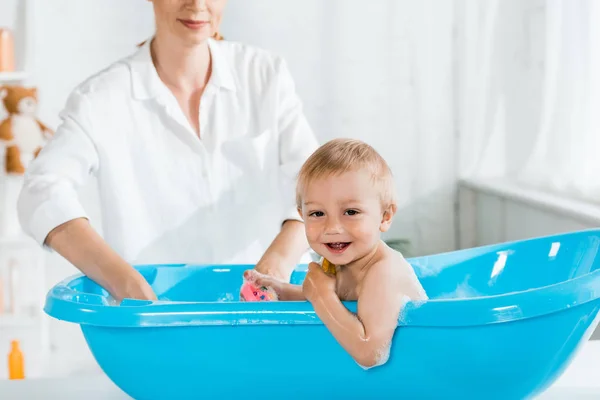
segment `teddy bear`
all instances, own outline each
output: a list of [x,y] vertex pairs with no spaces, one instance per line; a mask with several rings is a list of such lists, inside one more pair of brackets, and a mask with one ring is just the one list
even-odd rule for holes
[[5,86],[0,88],[0,97],[8,114],[7,118],[0,122],[0,142],[6,147],[5,158],[5,166],[7,174],[23,174],[29,162],[37,156],[45,143],[54,133],[54,132],[36,118],[38,101],[37,94],[37,88],[28,88],[20,86]]

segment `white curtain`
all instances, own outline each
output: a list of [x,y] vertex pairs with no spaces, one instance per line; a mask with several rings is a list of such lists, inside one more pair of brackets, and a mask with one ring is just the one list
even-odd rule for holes
[[543,87],[543,104],[534,148],[519,178],[521,182],[570,196],[597,202],[600,200],[600,2],[596,0],[549,0],[546,5],[545,76]]
[[600,2],[596,0],[457,0],[457,84],[459,147],[459,177],[465,179],[507,179],[520,185],[556,193],[563,196],[596,201],[600,201],[600,157],[596,154],[600,145]]
[[502,119],[502,103],[504,96],[498,83],[502,70],[500,66],[503,55],[498,42],[501,24],[500,0],[484,1],[456,0],[457,27],[456,52],[455,56],[457,61],[456,89],[458,132],[458,154],[457,165],[460,178],[478,178],[505,174],[505,155],[502,140],[504,133]]

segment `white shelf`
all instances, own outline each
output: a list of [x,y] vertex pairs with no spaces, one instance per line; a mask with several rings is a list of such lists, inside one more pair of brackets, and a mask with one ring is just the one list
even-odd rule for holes
[[[22,233],[16,220],[16,200],[22,184],[23,175],[7,175],[0,165],[0,278],[0,294],[3,298],[0,305],[4,311],[0,313],[0,356],[7,351],[10,340],[17,339],[22,343],[26,359],[31,359],[30,367],[26,367],[30,377],[38,375],[43,367],[38,358],[50,350],[49,320],[43,311],[46,291],[45,282],[45,253],[35,241]],[[34,85],[36,82],[30,82],[33,57],[33,46],[35,18],[34,13],[34,5],[37,0],[0,0],[0,26],[12,29],[15,48],[15,71],[0,72],[0,87],[4,85]],[[0,359],[0,380],[7,374],[6,367]],[[12,296],[16,296],[15,313],[10,313]],[[17,265],[18,273],[14,276],[10,265]],[[4,117],[4,109],[0,103],[0,120]],[[0,160],[4,154],[3,146],[0,146]]]
[[23,71],[16,71],[14,72],[0,72],[0,83],[7,82],[16,82],[25,80],[27,77],[27,73]]
[[30,327],[34,326],[39,323],[39,318],[34,317],[20,316],[16,316],[8,314],[0,314],[0,328],[23,328]]

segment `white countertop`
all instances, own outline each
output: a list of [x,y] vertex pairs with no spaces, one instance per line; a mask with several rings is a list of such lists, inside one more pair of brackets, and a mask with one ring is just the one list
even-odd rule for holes
[[[48,379],[29,379],[17,381],[0,380],[0,399],[18,400],[23,399],[51,399],[70,400],[86,398],[92,400],[100,399],[109,400],[129,400],[130,398],[117,387],[103,374],[95,374],[95,375]],[[587,342],[566,371],[552,387],[538,398],[538,400],[596,400],[600,399],[600,340]]]
[[600,399],[600,340],[594,340],[586,343],[576,356],[572,363],[558,380],[544,393],[537,400],[596,400]]

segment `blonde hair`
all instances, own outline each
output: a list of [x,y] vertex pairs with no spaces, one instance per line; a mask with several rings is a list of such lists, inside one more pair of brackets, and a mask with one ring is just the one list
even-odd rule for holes
[[378,189],[383,208],[395,205],[396,201],[392,171],[386,162],[374,148],[360,140],[352,139],[338,138],[325,143],[310,156],[303,165],[298,174],[296,189],[296,200],[298,209],[302,208],[302,193],[311,180],[333,175],[338,175],[346,172],[364,170],[370,172],[373,182]]

